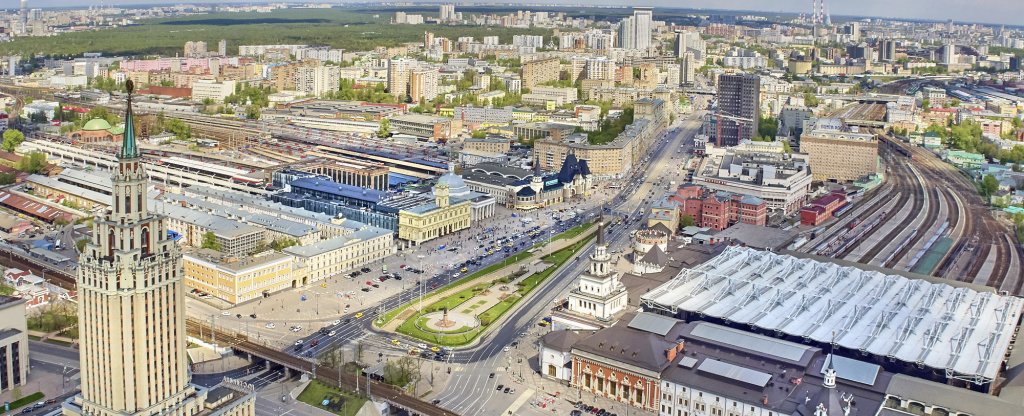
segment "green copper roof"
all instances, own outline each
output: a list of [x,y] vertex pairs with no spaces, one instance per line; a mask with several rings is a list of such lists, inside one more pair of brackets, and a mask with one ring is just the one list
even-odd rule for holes
[[96,118],[89,121],[83,126],[82,130],[87,131],[94,131],[109,130],[112,126],[105,120],[100,118]]
[[124,131],[121,149],[119,154],[119,158],[124,159],[130,159],[139,157],[135,134],[132,106],[132,102],[133,82],[129,79],[126,83],[126,88],[128,95],[126,103],[126,108],[124,122]]

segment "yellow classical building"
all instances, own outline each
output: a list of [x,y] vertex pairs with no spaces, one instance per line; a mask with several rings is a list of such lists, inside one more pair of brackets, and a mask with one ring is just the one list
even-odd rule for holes
[[401,210],[399,214],[399,238],[407,241],[414,245],[418,245],[426,241],[446,235],[459,230],[469,228],[471,221],[472,200],[459,200],[452,205],[449,194],[449,185],[445,183],[440,183],[433,188],[434,202]]
[[241,258],[225,257],[222,253],[206,248],[183,253],[183,265],[185,273],[185,286],[211,295],[228,303],[235,304],[262,297],[264,293],[271,293],[296,286],[296,277],[304,274],[304,269],[297,268],[295,258],[290,255],[272,251],[268,251],[251,256]]

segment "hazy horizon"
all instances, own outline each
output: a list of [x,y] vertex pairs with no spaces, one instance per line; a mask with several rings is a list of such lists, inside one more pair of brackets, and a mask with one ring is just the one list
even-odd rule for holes
[[[992,24],[1021,25],[1020,17],[1024,12],[1024,3],[1019,0],[982,0],[974,2],[965,2],[961,0],[864,0],[853,3],[835,0],[826,2],[826,10],[833,15],[945,21],[951,19],[956,21]],[[720,10],[745,10],[769,13],[781,12],[788,13],[809,13],[811,4],[809,0],[692,0],[684,2],[661,0],[629,2],[624,6],[649,6],[679,9],[698,8]],[[29,7],[38,8],[79,7],[104,4],[118,6],[168,4],[252,4],[271,3],[271,1],[238,1],[230,0],[215,2],[171,2],[164,0],[103,1],[96,0],[28,0]],[[622,2],[609,0],[590,0],[585,4],[599,6],[623,6]],[[471,3],[453,2],[457,5],[495,5],[508,6],[508,2],[475,1]],[[556,1],[547,4],[553,6],[580,4],[578,1]],[[340,1],[324,1],[331,4],[349,4],[354,2]],[[411,0],[410,3],[440,3],[437,1],[421,1]],[[523,9],[536,4],[524,3]]]

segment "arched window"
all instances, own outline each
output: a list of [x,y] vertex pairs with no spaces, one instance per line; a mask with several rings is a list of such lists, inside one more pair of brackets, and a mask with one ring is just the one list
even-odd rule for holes
[[124,211],[126,214],[131,212],[130,198],[131,198],[130,188],[127,186],[125,186],[124,191]]
[[141,250],[144,257],[150,255],[150,235],[148,227],[143,227],[141,233]]

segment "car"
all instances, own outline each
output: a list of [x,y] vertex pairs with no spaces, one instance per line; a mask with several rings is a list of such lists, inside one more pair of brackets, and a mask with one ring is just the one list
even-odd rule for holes
[[347,318],[344,320],[344,324],[346,324],[350,323],[352,318]]
[[291,326],[291,331],[294,332],[299,332],[303,329],[302,328],[301,326],[293,326],[292,328]]
[[370,292],[370,289],[366,287],[364,287],[360,289],[362,290],[360,291],[366,292]]
[[294,351],[296,351],[297,352],[302,350],[304,345],[298,344],[294,346]]
[[249,314],[250,318],[255,319],[257,319],[257,315],[255,314],[250,314],[250,316]]
[[512,388],[506,387],[502,390],[504,394],[505,393],[510,393],[511,389]]
[[400,341],[397,339],[392,339],[391,342],[392,344],[397,346],[400,345]]
[[402,279],[403,278],[399,275],[395,275],[394,278],[397,281],[401,281]]
[[453,278],[457,278],[461,276],[461,273],[457,272],[452,275]]
[[431,401],[431,404],[436,405],[438,405],[439,404],[441,400],[439,399],[435,399]]
[[489,378],[492,379],[495,377],[495,372],[494,374],[493,372],[489,374]]
[[21,412],[21,414],[28,414],[32,412],[34,410],[30,407],[25,407]]
[[316,347],[319,343],[319,339],[314,339],[311,343],[311,347]]
[[503,349],[504,352],[506,352],[510,351],[510,347],[509,346],[505,346]]
[[341,320],[339,319],[340,320],[336,320],[332,321],[331,325],[337,325],[341,324]]
[[466,267],[462,267],[460,270],[461,273],[465,273],[468,272],[468,268]]
[[582,416],[582,412],[580,410],[576,409],[574,409],[570,414],[570,416]]
[[441,350],[440,348],[436,346],[433,346],[429,348],[431,352],[437,353],[441,352]]
[[58,401],[55,399],[48,399],[44,402],[47,404],[54,404]]
[[496,386],[496,391],[502,391],[504,389],[504,385],[502,384],[500,384]]
[[372,270],[368,267],[364,267],[359,270],[363,273],[367,273],[371,271]]
[[372,286],[374,283],[373,282],[368,280],[368,281],[365,282],[367,286]]
[[416,346],[421,349],[425,349],[423,350],[430,348],[424,343],[420,343],[416,345]]
[[305,342],[304,341],[303,339],[298,339],[300,340],[295,341],[295,345],[301,345]]
[[381,287],[380,286],[379,284],[372,284],[372,287],[377,288]]
[[268,329],[274,329],[276,325],[275,324],[271,322],[272,323],[268,323],[264,326]]
[[400,269],[404,269],[408,266],[405,264],[401,264],[400,267]]
[[357,312],[359,313],[356,313],[354,317],[357,319],[361,318],[363,317],[363,313],[361,312]]
[[32,406],[32,409],[39,409],[45,407],[45,403],[43,402],[38,402]]
[[336,331],[335,330],[331,330],[326,334],[330,337],[332,337],[336,335]]

